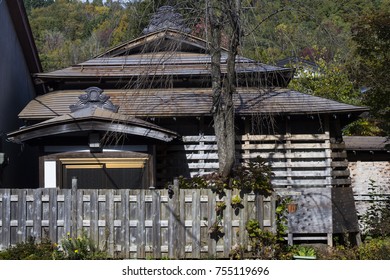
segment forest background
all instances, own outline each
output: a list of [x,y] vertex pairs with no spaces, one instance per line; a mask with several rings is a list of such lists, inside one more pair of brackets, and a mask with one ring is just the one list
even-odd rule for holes
[[[297,68],[298,77],[291,82],[289,87],[302,92],[335,100],[350,104],[370,107],[370,112],[344,129],[344,135],[390,136],[390,100],[389,96],[390,76],[388,69],[390,52],[390,0],[242,0],[241,25],[243,31],[239,54],[262,62],[274,65],[286,58],[300,59],[289,66]],[[173,5],[184,17],[193,35],[207,39],[207,13],[205,7],[205,0],[135,0],[131,1],[97,0],[24,0],[30,23],[44,71],[60,69],[89,59],[114,46],[142,35],[142,30],[148,25],[151,15],[162,5]],[[306,65],[314,65],[311,71],[302,71]]]

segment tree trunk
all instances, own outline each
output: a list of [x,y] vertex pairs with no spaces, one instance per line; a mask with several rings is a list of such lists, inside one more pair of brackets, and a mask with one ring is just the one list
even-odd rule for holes
[[[234,121],[235,115],[234,111],[233,96],[236,92],[236,83],[235,60],[239,44],[240,30],[239,20],[240,0],[212,1],[208,2],[208,14],[210,26],[210,42],[209,46],[211,58],[211,70],[213,98],[213,106],[212,110],[214,122],[214,128],[218,147],[219,167],[219,171],[222,176],[229,176],[233,168],[235,161],[235,130]],[[221,37],[223,28],[227,22],[228,28],[229,44],[227,60],[227,73],[222,78],[221,71]]]

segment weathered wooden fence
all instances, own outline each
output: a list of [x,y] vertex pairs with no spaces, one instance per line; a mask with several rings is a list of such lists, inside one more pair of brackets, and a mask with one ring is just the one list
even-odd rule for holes
[[[0,250],[15,244],[26,241],[30,235],[38,242],[44,238],[48,238],[53,242],[59,243],[68,234],[74,238],[80,235],[83,231],[101,246],[105,246],[112,256],[127,258],[160,258],[165,257],[181,259],[186,258],[196,259],[213,257],[218,258],[227,258],[233,245],[238,244],[248,247],[248,238],[245,228],[246,222],[250,219],[257,219],[263,227],[274,227],[275,197],[265,199],[261,196],[245,194],[242,199],[242,208],[237,210],[232,207],[230,201],[239,192],[226,190],[226,195],[221,198],[210,190],[188,189],[174,189],[173,196],[166,190],[100,190],[42,189],[0,189]],[[209,227],[215,222],[217,217],[215,209],[216,203],[221,200],[226,201],[226,206],[221,223],[224,236],[218,240],[210,238]]]

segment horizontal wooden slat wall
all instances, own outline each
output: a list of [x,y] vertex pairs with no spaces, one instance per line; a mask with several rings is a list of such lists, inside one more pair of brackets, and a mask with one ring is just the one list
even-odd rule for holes
[[[276,188],[290,187],[329,187],[349,184],[346,156],[344,146],[330,143],[329,133],[320,134],[310,134],[260,135],[242,135],[237,137],[236,145],[237,157],[240,161],[250,160],[259,156],[268,161],[272,168],[274,175],[271,182]],[[174,145],[158,151],[157,177],[160,182],[168,181],[171,176],[184,175],[195,176],[210,173],[218,170],[218,157],[216,140],[215,136],[197,135],[199,136],[182,136],[183,145]],[[174,170],[174,166],[179,165],[178,163],[187,164],[188,170]]]

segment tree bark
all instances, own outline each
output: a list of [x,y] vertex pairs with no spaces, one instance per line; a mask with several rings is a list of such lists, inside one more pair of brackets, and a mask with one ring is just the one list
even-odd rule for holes
[[[214,1],[210,0],[207,7],[210,26],[210,42],[209,46],[211,58],[211,70],[213,98],[213,106],[212,110],[214,123],[214,129],[218,146],[219,168],[219,173],[223,176],[229,176],[233,168],[235,161],[235,128],[234,121],[235,115],[234,111],[233,96],[236,92],[236,83],[235,60],[239,44],[240,32],[239,18],[240,4],[240,0]],[[226,75],[221,76],[221,37],[223,28],[227,26],[229,41],[227,60],[227,71]]]

